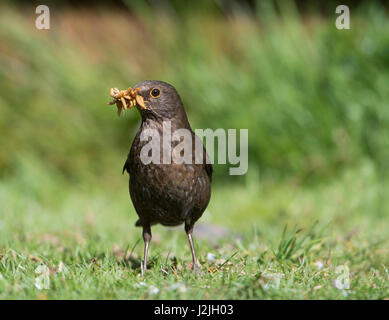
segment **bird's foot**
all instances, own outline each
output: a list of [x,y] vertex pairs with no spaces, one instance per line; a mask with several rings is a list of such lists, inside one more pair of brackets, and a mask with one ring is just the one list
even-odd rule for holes
[[193,269],[192,270],[192,271],[196,276],[197,277],[201,276],[200,275],[200,266],[199,264],[195,264]]
[[201,266],[198,262],[194,263],[190,263],[188,264],[189,268],[192,272],[194,274],[197,276],[201,275],[200,274]]

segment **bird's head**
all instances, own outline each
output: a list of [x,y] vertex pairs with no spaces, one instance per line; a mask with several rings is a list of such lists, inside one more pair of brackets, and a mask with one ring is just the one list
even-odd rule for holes
[[122,108],[126,109],[136,105],[141,114],[142,119],[155,118],[162,120],[170,120],[176,118],[186,119],[186,114],[180,97],[175,88],[166,82],[153,80],[148,80],[137,84],[134,88],[130,88],[124,91],[120,91],[116,89],[111,89],[111,96],[115,99],[110,104],[116,103],[118,110],[119,116]]

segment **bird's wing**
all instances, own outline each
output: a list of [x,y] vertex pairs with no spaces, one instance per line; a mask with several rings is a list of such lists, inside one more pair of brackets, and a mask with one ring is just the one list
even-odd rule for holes
[[[206,162],[205,167],[205,169],[210,180],[211,182],[212,180],[213,168],[212,164],[209,163],[208,165]],[[205,151],[205,148],[204,149]]]
[[[210,180],[211,181],[212,181],[213,167],[211,163],[208,155],[204,146],[201,141],[200,141],[202,145],[202,149],[203,155],[202,154],[203,164],[204,168]],[[130,168],[131,164],[130,159],[131,159],[130,155],[131,151],[130,151],[125,162],[122,171],[122,175],[126,170],[129,174],[130,172]],[[193,140],[192,147],[194,152],[193,155],[196,151],[195,148],[195,144]],[[199,137],[192,132],[194,139],[199,139]]]
[[125,162],[122,170],[122,173],[123,175],[126,170],[129,174],[130,172],[130,155],[129,153]]
[[[203,165],[206,172],[210,180],[211,181],[212,181],[213,167],[211,163],[210,164],[210,160],[205,148],[200,139],[194,132],[192,132],[194,139],[200,141],[200,142],[202,146],[202,153]],[[195,148],[196,143],[194,140],[192,144],[192,149],[194,153],[194,155],[197,151]]]

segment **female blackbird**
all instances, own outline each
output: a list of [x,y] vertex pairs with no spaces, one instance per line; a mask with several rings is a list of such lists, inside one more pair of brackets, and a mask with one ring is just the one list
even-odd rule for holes
[[[192,233],[195,222],[201,217],[209,202],[211,191],[211,179],[213,169],[201,140],[195,135],[190,126],[180,97],[173,86],[161,81],[145,81],[138,84],[131,92],[133,96],[137,95],[137,108],[141,114],[142,122],[133,142],[123,169],[128,172],[130,176],[129,185],[130,195],[134,206],[139,218],[135,225],[143,227],[143,238],[145,243],[144,252],[143,270],[146,270],[149,243],[151,239],[151,225],[160,223],[165,226],[175,226],[185,223],[185,228],[191,249],[193,261],[193,270],[199,271],[199,266],[196,257],[192,237]],[[158,133],[160,139],[157,143],[160,147],[160,152],[157,156],[158,160],[150,163],[144,163],[141,156],[141,151],[144,146],[151,142],[142,136],[151,130]],[[172,159],[170,163],[163,163],[166,155],[174,157],[174,148],[179,144],[184,147],[182,151],[192,153],[186,156],[190,161],[181,162]],[[176,129],[186,129],[190,139],[178,139],[173,135]],[[170,126],[172,135],[166,137],[163,130]],[[144,105],[139,105],[140,100]]]

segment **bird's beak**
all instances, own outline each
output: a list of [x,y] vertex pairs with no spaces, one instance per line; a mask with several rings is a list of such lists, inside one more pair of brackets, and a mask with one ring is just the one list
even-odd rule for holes
[[146,109],[146,108],[143,97],[138,93],[139,91],[139,87],[134,90],[130,87],[126,90],[120,90],[116,88],[111,88],[110,91],[110,95],[113,99],[113,101],[109,102],[108,105],[111,105],[116,104],[118,110],[117,111],[119,117],[121,113],[121,112],[124,107],[125,111],[128,107],[130,109],[136,105],[139,105],[142,109]]

